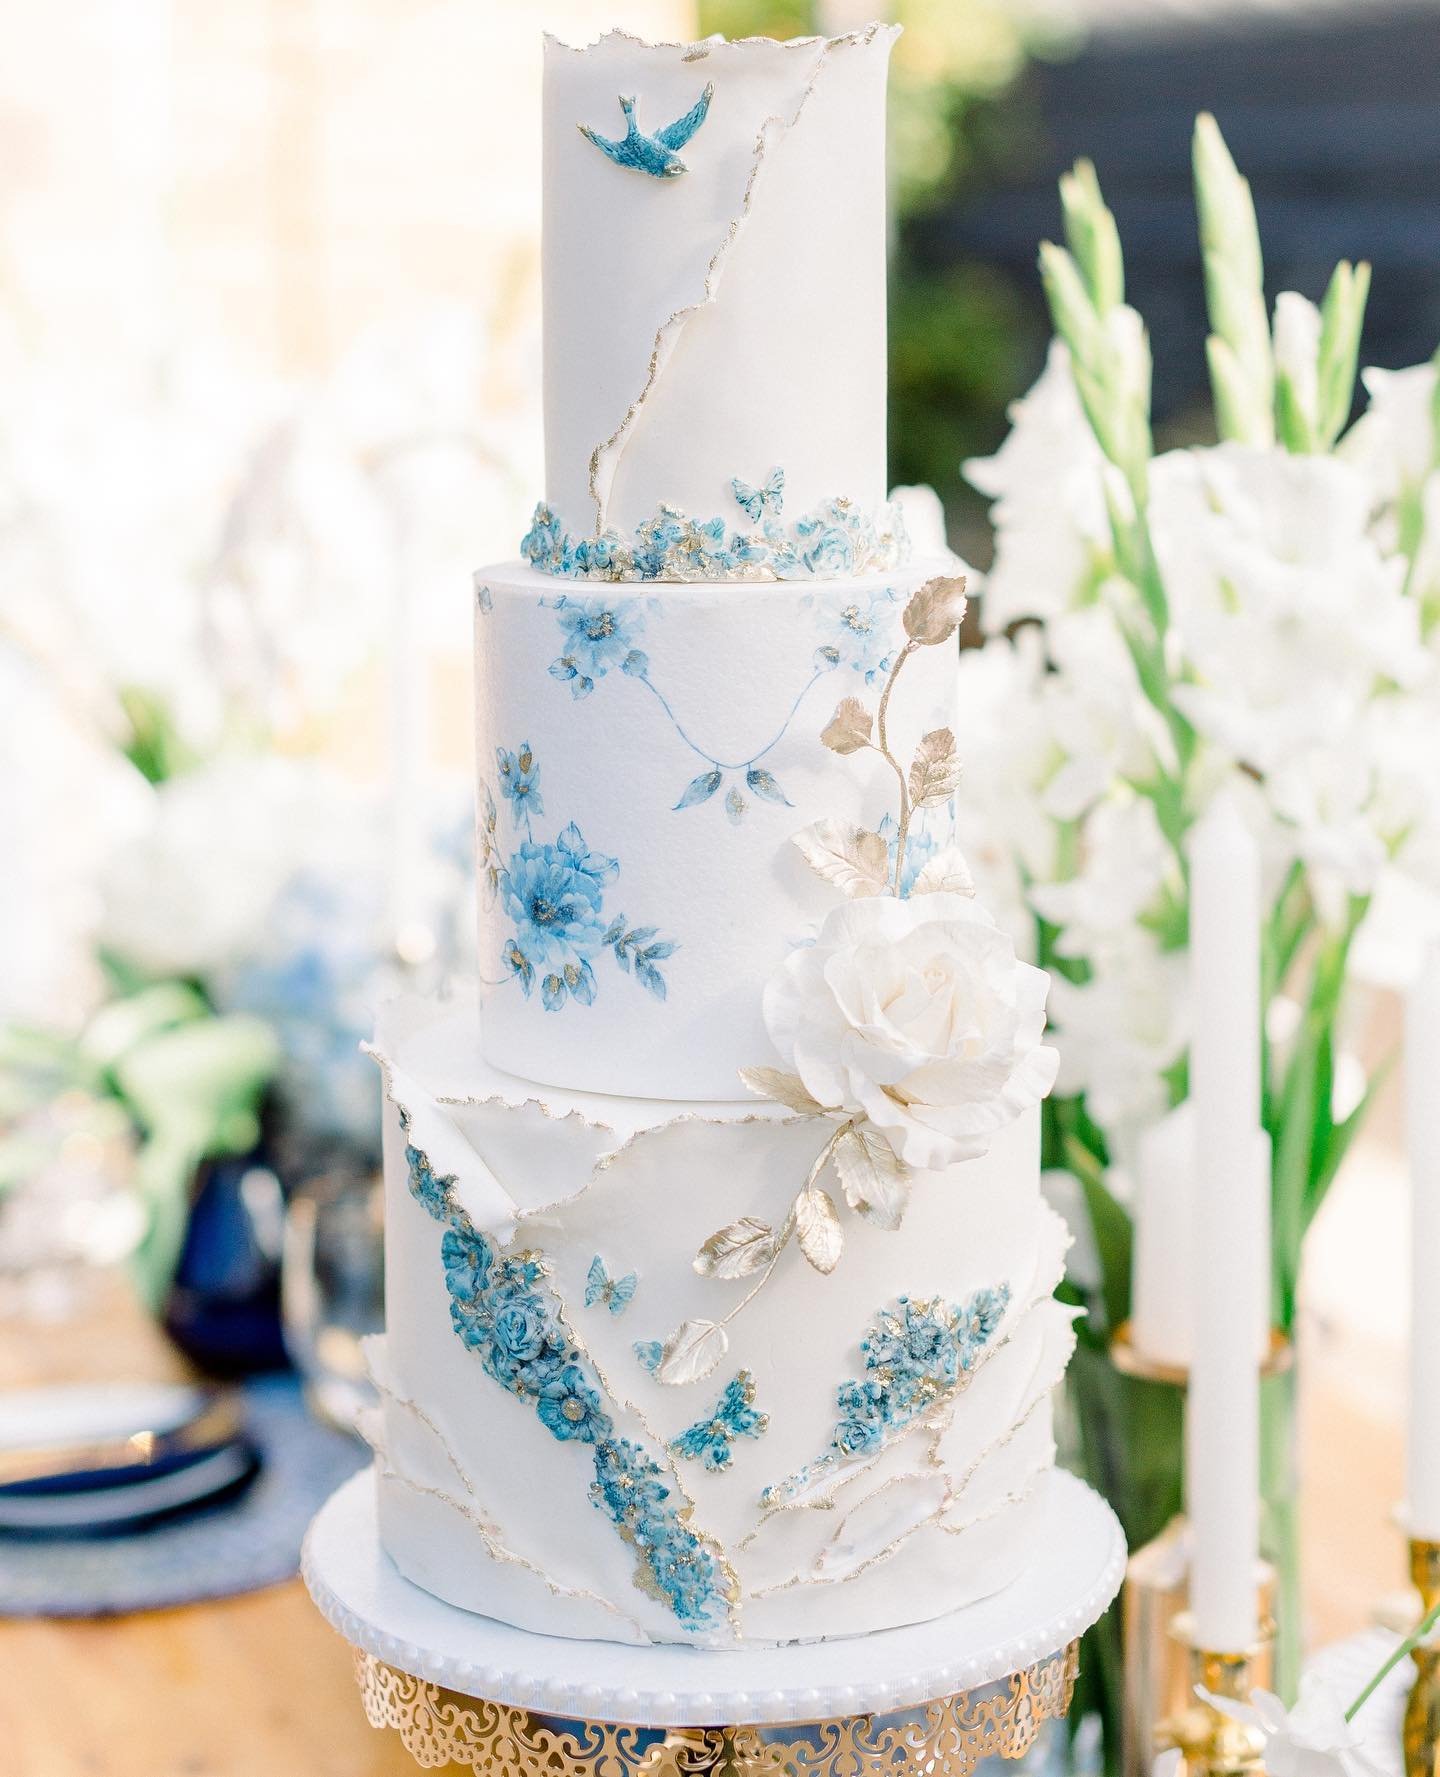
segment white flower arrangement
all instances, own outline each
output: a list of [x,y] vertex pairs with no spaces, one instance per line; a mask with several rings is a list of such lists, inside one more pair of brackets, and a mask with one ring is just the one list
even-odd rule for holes
[[[994,457],[965,466],[971,483],[991,498],[997,548],[983,603],[984,646],[964,653],[957,744],[973,768],[959,832],[981,895],[1001,910],[1024,953],[1055,976],[1049,1007],[1062,1067],[1045,1119],[1047,1167],[1069,1169],[1088,1212],[1097,1263],[1080,1337],[1098,1355],[1129,1308],[1131,1251],[1128,1197],[1144,1132],[1187,1097],[1188,830],[1220,794],[1235,802],[1260,843],[1267,901],[1261,938],[1267,1010],[1262,1111],[1273,1154],[1273,1310],[1283,1330],[1293,1323],[1302,1242],[1373,1097],[1342,1045],[1348,988],[1363,973],[1399,985],[1440,929],[1440,459],[1436,365],[1364,374],[1369,410],[1350,424],[1369,267],[1340,264],[1320,305],[1286,291],[1267,314],[1255,207],[1212,118],[1200,118],[1194,136],[1195,183],[1211,330],[1207,351],[1218,441],[1153,453],[1146,330],[1127,303],[1120,237],[1088,162],[1061,182],[1066,245],[1044,245],[1040,264],[1056,332],[1040,382],[1012,410],[1012,432]],[[1135,1466],[1133,1539],[1157,1532],[1141,1502],[1171,1497],[1156,1479],[1178,1475],[1180,1454],[1113,1400],[1117,1464]],[[1270,1497],[1282,1575],[1281,1671],[1293,1677],[1285,1480],[1277,1471]]]

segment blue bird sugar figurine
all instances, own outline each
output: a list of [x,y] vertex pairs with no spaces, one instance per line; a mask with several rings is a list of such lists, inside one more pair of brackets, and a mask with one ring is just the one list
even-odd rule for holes
[[640,130],[635,119],[636,99],[620,96],[619,103],[626,120],[626,134],[620,139],[607,139],[588,125],[578,124],[580,132],[616,164],[658,178],[674,178],[689,170],[677,152],[689,142],[706,118],[714,90],[710,82],[691,109],[667,126],[648,134]]

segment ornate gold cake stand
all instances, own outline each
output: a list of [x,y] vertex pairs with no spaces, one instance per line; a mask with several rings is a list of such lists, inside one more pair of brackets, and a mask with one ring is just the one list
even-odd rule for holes
[[931,1777],[967,1777],[983,1759],[1024,1757],[1045,1724],[1067,1713],[1078,1669],[1078,1637],[1111,1603],[1123,1575],[1124,1545],[1110,1509],[1071,1475],[1056,1474],[1047,1485],[1045,1525],[1028,1572],[1003,1593],[933,1623],[819,1644],[712,1651],[569,1641],[534,1635],[449,1606],[404,1579],[379,1549],[372,1476],[364,1473],[345,1484],[320,1513],[306,1542],[303,1576],[321,1612],[354,1647],[361,1700],[372,1726],[396,1729],[416,1764],[432,1770],[450,1764],[507,1777],[896,1777],[912,1769]]

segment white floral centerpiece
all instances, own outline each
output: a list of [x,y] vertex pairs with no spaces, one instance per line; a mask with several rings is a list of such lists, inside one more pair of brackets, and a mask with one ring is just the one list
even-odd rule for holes
[[[959,838],[980,887],[1027,953],[1056,976],[1050,1011],[1062,1068],[1046,1113],[1047,1166],[1089,1225],[1070,1284],[1089,1311],[1074,1376],[1087,1466],[1116,1503],[1133,1543],[1149,1539],[1180,1506],[1178,1404],[1163,1392],[1125,1385],[1103,1362],[1109,1336],[1129,1312],[1132,1194],[1141,1137],[1186,1098],[1187,831],[1219,793],[1236,798],[1261,846],[1266,878],[1264,1121],[1273,1145],[1273,1292],[1276,1323],[1292,1328],[1303,1239],[1370,1104],[1374,1086],[1344,1045],[1352,985],[1362,978],[1400,982],[1440,923],[1440,445],[1435,365],[1364,376],[1370,407],[1350,425],[1369,267],[1340,264],[1320,305],[1286,291],[1267,315],[1255,209],[1212,118],[1199,119],[1193,157],[1211,332],[1207,350],[1218,442],[1153,454],[1150,425],[1150,354],[1142,318],[1125,303],[1121,240],[1088,163],[1061,182],[1067,245],[1041,248],[1041,269],[1057,333],[1040,381],[1012,410],[1013,430],[995,457],[966,465],[971,482],[992,498],[997,552],[984,597],[985,645],[962,654],[959,747],[969,767]],[[1271,1553],[1294,1578],[1293,1492],[1288,1471],[1289,1394],[1282,1384],[1267,1405]],[[1293,1592],[1282,1607],[1282,1675],[1293,1680]]]

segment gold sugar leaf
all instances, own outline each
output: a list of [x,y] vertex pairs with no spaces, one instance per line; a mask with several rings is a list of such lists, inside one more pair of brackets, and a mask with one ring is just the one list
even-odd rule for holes
[[822,1115],[825,1109],[807,1090],[798,1076],[767,1066],[740,1068],[739,1073],[740,1079],[747,1088],[761,1098],[781,1104],[801,1114],[810,1115]]
[[949,800],[958,789],[962,773],[953,732],[947,727],[933,730],[922,736],[909,772],[908,785],[911,802],[917,808],[937,805]]
[[976,886],[967,862],[960,849],[952,845],[944,847],[927,860],[917,876],[911,892],[912,896],[933,893],[947,892],[972,897],[976,894]]
[[844,1237],[837,1210],[828,1192],[816,1186],[808,1186],[796,1196],[794,1207],[796,1234],[802,1254],[814,1269],[828,1276],[836,1268],[843,1251]]
[[728,1335],[720,1324],[704,1319],[686,1319],[664,1344],[660,1361],[655,1372],[658,1381],[666,1385],[680,1386],[702,1379],[718,1366],[728,1349]]
[[700,1275],[729,1280],[747,1277],[762,1269],[774,1258],[777,1248],[775,1231],[769,1224],[752,1217],[744,1217],[712,1234],[702,1245],[693,1262],[693,1267]]
[[922,645],[937,645],[945,642],[953,636],[965,614],[967,606],[964,576],[938,577],[924,583],[912,596],[905,608],[902,619],[907,635],[915,642]]
[[841,755],[847,755],[864,749],[870,745],[873,721],[871,713],[856,697],[846,696],[838,705],[830,721],[822,731],[821,738],[824,745]]
[[892,1232],[900,1227],[910,1197],[911,1169],[895,1152],[882,1134],[863,1125],[853,1124],[838,1137],[833,1152],[834,1164],[848,1204],[859,1214],[882,1228]]
[[889,859],[885,841],[879,834],[827,818],[815,823],[796,834],[793,840],[815,872],[851,898],[873,897],[887,892],[889,885]]

